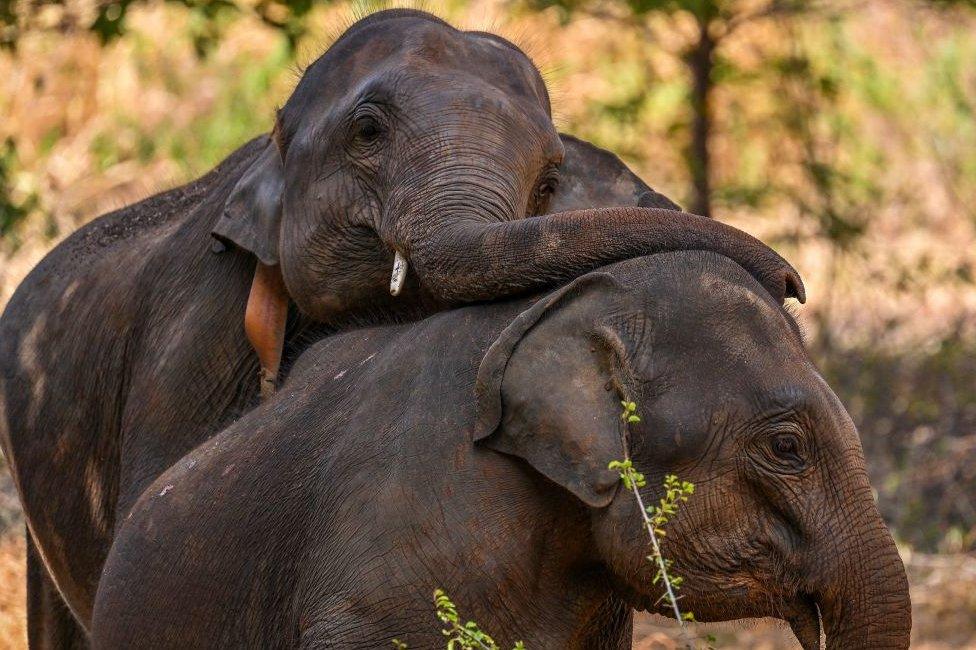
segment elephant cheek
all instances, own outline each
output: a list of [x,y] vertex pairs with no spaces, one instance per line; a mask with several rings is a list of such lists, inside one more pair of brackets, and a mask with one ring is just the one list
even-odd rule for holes
[[319,323],[337,324],[358,315],[373,312],[386,313],[390,306],[389,284],[394,252],[383,242],[372,227],[347,222],[345,215],[321,211],[303,213],[296,210],[297,214],[289,214],[283,226],[280,248],[282,275],[290,298],[303,313]]
[[309,254],[313,249],[314,239],[310,237],[302,237],[292,233],[283,233],[280,249],[280,263],[282,277],[289,297],[303,313],[318,321],[323,321],[325,316],[338,310],[340,306],[326,291],[327,284],[325,280],[330,270],[325,260]]
[[632,493],[621,489],[609,506],[596,514],[594,525],[596,551],[601,561],[608,567],[615,578],[625,589],[633,592],[634,606],[642,606],[635,601],[641,601],[654,576],[654,572],[647,558],[649,551],[649,543],[640,513]]
[[284,266],[283,273],[288,294],[301,312],[315,321],[329,325],[339,326],[364,314],[388,311],[388,303],[392,298],[386,288],[390,278],[380,268],[386,264],[378,259],[374,265],[347,263],[346,268],[340,268],[338,264],[323,265],[310,261],[307,265],[297,264],[290,273]]

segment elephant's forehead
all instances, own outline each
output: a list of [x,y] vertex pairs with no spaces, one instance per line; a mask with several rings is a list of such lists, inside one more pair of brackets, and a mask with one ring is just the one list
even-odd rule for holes
[[336,62],[344,62],[352,74],[374,72],[382,62],[390,63],[398,62],[402,65],[397,77],[423,82],[424,77],[434,77],[449,74],[479,79],[507,89],[534,95],[540,91],[545,92],[544,82],[530,59],[521,50],[496,36],[478,32],[463,32],[443,23],[424,20],[413,19],[387,21],[360,31],[348,39],[341,39],[322,60],[324,69],[334,70]]
[[670,368],[676,382],[698,394],[694,386],[705,387],[714,396],[740,397],[751,403],[755,395],[786,387],[809,388],[816,372],[786,314],[763,294],[758,284],[741,284],[707,271],[696,276],[697,286],[687,280],[682,292],[650,292],[646,309],[650,323],[652,357],[659,357],[658,366]]
[[329,54],[339,54],[343,60],[357,59],[361,61],[374,61],[381,58],[411,56],[430,65],[451,65],[460,68],[465,65],[480,64],[478,71],[510,67],[520,67],[534,70],[534,66],[528,56],[515,46],[493,35],[480,32],[464,32],[445,23],[413,18],[406,18],[398,20],[389,20],[358,29],[353,27],[330,47],[323,59],[330,59]]
[[791,357],[801,351],[802,343],[784,310],[772,302],[767,294],[757,285],[753,286],[732,282],[716,274],[706,272],[701,275],[701,295],[705,329],[714,335],[719,346],[732,356],[755,353],[757,349]]
[[705,292],[712,294],[718,293],[725,297],[728,302],[738,304],[752,311],[757,312],[765,319],[772,321],[780,318],[779,311],[772,306],[769,302],[754,291],[744,286],[729,282],[727,278],[722,277],[716,273],[710,272],[704,272],[701,276],[701,284]]
[[[448,30],[428,29],[404,40],[404,44],[414,56],[432,64],[447,66],[481,75],[496,73],[499,77],[515,71],[536,70],[531,62],[523,52],[514,48],[501,45],[498,41],[482,35]],[[466,66],[474,66],[473,70]]]

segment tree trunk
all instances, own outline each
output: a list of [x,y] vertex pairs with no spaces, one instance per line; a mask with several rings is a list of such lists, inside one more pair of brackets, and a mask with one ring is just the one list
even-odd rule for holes
[[691,140],[687,158],[692,177],[694,193],[692,200],[691,212],[711,218],[710,160],[708,144],[711,127],[710,97],[713,86],[712,74],[714,65],[714,53],[716,42],[709,28],[709,21],[707,17],[698,17],[699,38],[697,42],[687,55],[686,61],[689,66],[693,77],[692,92],[692,104],[693,116]]

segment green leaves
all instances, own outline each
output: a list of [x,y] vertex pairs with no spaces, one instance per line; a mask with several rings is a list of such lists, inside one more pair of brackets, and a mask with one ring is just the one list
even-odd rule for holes
[[18,187],[17,174],[22,168],[15,140],[11,137],[7,137],[0,145],[0,239],[9,235],[21,224],[25,222],[40,206],[40,199],[35,189]]
[[638,423],[641,421],[639,416],[636,415],[636,410],[637,406],[635,402],[622,401],[620,402],[624,409],[620,416],[622,420],[629,424]]
[[[275,30],[284,37],[290,50],[294,51],[298,41],[307,31],[306,16],[313,7],[312,0],[258,0],[254,2],[239,0],[164,0],[170,3],[183,6],[189,11],[191,31],[197,56],[203,57],[209,54],[224,35],[225,27],[233,20],[247,16],[256,17],[265,25]],[[26,31],[41,29],[51,29],[42,19],[40,8],[46,7],[61,16],[61,21],[76,22],[95,35],[104,45],[126,34],[127,16],[135,6],[153,4],[145,0],[110,0],[94,3],[96,11],[91,19],[62,0],[45,3],[16,3],[9,0],[0,0],[0,47],[13,49]]]
[[[655,585],[662,583],[664,587],[664,592],[660,599],[665,599],[673,611],[675,618],[683,628],[685,622],[695,621],[693,613],[680,611],[676,594],[683,582],[683,577],[670,574],[672,560],[662,557],[659,540],[666,535],[665,526],[678,512],[680,504],[687,501],[694,492],[694,483],[682,481],[674,474],[667,474],[663,480],[664,493],[657,505],[645,506],[639,489],[646,486],[646,477],[635,468],[632,461],[628,456],[622,460],[616,460],[608,463],[608,469],[618,472],[625,487],[633,493],[638,503],[651,544],[651,554],[646,558],[658,567],[651,583]],[[620,416],[626,426],[641,421],[636,414],[636,402],[622,400],[623,411]]]
[[608,466],[608,469],[618,471],[621,478],[625,486],[628,490],[632,490],[635,486],[639,488],[646,486],[646,480],[643,474],[639,472],[634,468],[630,459],[622,461],[611,461]]
[[[434,593],[434,602],[438,619],[449,627],[441,631],[448,639],[446,650],[499,650],[499,647],[492,637],[480,629],[476,622],[470,621],[462,624],[456,606],[442,589],[436,589]],[[518,641],[512,650],[525,650],[524,642]],[[406,646],[395,646],[400,650]],[[394,640],[394,645],[399,641]]]
[[665,476],[664,482],[665,494],[660,500],[659,505],[648,508],[648,514],[657,533],[661,536],[665,535],[663,528],[669,518],[677,514],[679,502],[686,502],[694,492],[694,484],[685,481],[681,481],[674,475],[670,474]]

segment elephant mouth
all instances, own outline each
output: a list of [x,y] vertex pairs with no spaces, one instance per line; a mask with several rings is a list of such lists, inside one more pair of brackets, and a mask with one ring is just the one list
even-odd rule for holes
[[[726,590],[721,598],[712,599],[694,604],[703,606],[702,612],[703,616],[698,617],[698,610],[694,609],[697,619],[703,621],[718,621],[742,618],[772,616],[787,622],[803,650],[819,650],[821,643],[822,626],[819,606],[814,596],[806,593],[798,593],[791,598],[787,596],[782,600],[777,612],[758,611],[735,598],[729,600],[729,595],[739,595],[736,589]],[[633,602],[634,608],[639,611],[663,615],[673,618],[673,612],[669,604],[659,599],[642,597]],[[741,590],[743,596],[746,590]]]
[[819,608],[814,597],[808,594],[800,593],[792,600],[781,617],[789,624],[792,631],[804,650],[818,650],[821,646],[821,621]]

